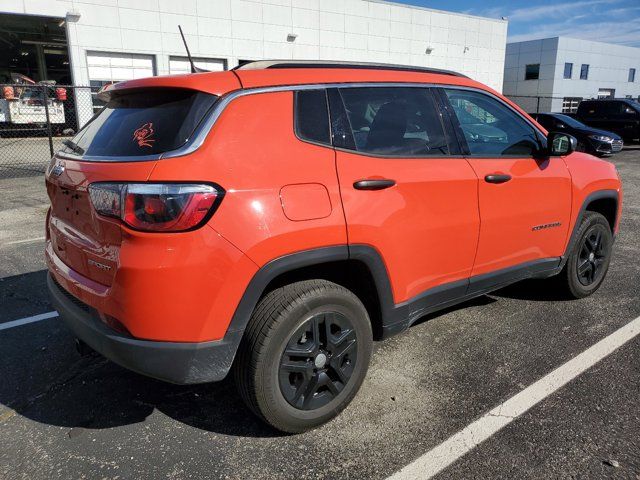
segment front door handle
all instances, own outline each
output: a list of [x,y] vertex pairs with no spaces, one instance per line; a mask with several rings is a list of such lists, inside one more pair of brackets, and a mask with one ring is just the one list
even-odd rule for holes
[[392,187],[396,184],[395,180],[387,179],[371,179],[367,180],[361,180],[354,182],[353,187],[358,190],[380,190]]
[[485,176],[485,180],[488,184],[489,183],[499,184],[507,182],[512,179],[511,175],[505,174],[489,174]]

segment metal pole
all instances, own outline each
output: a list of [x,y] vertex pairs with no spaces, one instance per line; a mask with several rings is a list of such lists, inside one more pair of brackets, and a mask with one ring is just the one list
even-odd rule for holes
[[536,113],[540,113],[540,96],[537,97],[537,102]]
[[48,86],[43,84],[42,89],[42,94],[46,117],[47,131],[50,152],[50,156],[53,157],[54,153],[53,143],[52,138],[52,132],[49,112],[48,103]]

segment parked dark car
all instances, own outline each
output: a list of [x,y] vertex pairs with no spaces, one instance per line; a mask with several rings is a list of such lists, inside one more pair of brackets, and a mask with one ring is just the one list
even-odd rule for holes
[[563,114],[553,113],[540,113],[538,114],[531,114],[539,124],[549,131],[558,131],[565,132],[575,137],[578,141],[577,150],[586,152],[594,155],[601,156],[619,152],[623,146],[623,141],[621,137],[614,133],[590,127],[571,117]]
[[596,100],[585,100],[580,103],[576,115],[576,119],[589,126],[602,129],[613,132],[621,136],[626,142],[630,142],[636,139],[640,139],[640,103],[630,99],[598,99]]

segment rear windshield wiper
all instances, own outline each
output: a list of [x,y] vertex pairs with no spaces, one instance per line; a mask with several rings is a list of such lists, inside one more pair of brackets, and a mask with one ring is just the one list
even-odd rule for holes
[[79,155],[83,155],[86,151],[81,147],[79,146],[71,140],[67,139],[64,139],[62,143],[71,150],[75,153]]

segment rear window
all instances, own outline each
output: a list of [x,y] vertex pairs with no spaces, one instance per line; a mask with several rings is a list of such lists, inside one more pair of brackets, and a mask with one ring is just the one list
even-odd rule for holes
[[185,144],[218,98],[217,96],[192,90],[168,88],[153,88],[155,89],[136,90],[114,94],[104,107],[70,142],[66,142],[63,152],[91,156],[143,156],[164,153],[178,148]]

